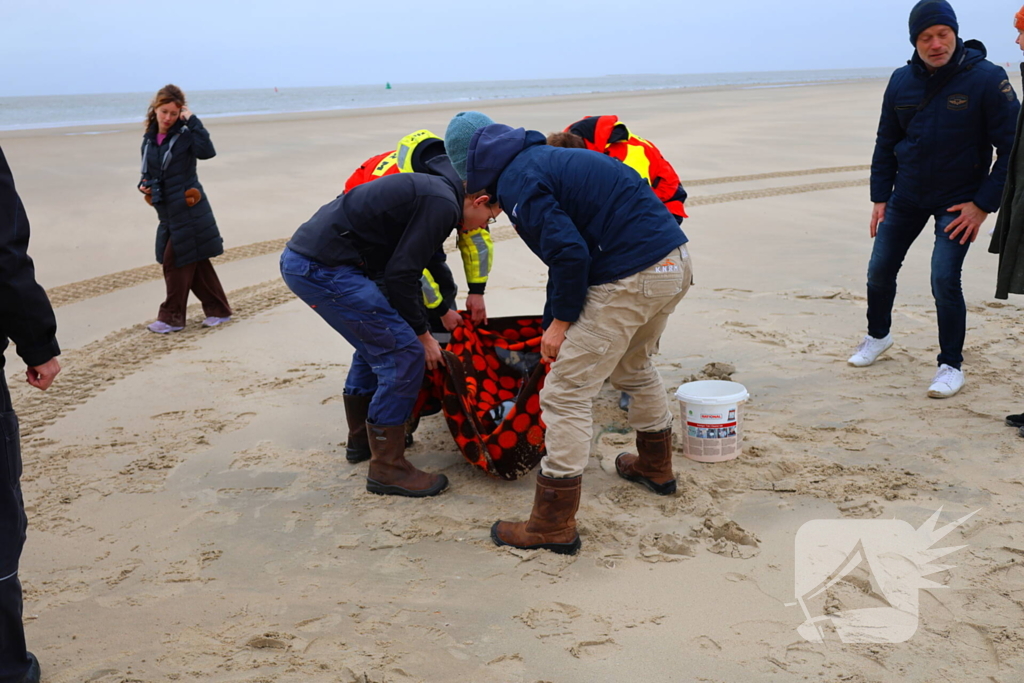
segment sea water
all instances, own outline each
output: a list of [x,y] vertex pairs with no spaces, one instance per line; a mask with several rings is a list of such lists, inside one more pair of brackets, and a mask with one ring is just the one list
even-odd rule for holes
[[[346,86],[223,90],[186,90],[190,109],[205,118],[225,116],[303,112],[449,102],[458,103],[480,100],[695,87],[722,86],[764,87],[790,83],[806,83],[887,77],[893,70],[888,68],[674,75],[626,75],[571,79],[403,84]],[[54,127],[141,123],[153,93],[98,94],[19,97],[0,97],[0,131]]]

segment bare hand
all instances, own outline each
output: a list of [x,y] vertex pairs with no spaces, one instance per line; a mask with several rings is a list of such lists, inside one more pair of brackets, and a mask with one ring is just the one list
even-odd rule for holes
[[463,321],[462,316],[455,310],[451,309],[441,317],[442,324],[446,330],[450,332],[457,328]]
[[44,391],[50,387],[61,369],[57,358],[52,358],[44,364],[28,368],[26,372],[28,383],[37,388]]
[[183,121],[187,121],[192,114],[187,106],[183,106],[180,111],[179,116]]
[[989,214],[978,207],[972,202],[956,205],[948,209],[949,212],[960,212],[960,214],[950,225],[945,228],[944,232],[950,234],[949,239],[953,240],[961,235],[960,244],[965,245],[969,242],[973,243],[976,239],[982,224]]
[[542,359],[549,360],[555,360],[565,339],[565,333],[572,324],[555,319],[551,323],[542,336],[541,343],[541,349]]
[[887,203],[883,202],[875,203],[872,212],[870,227],[870,236],[872,239],[876,238],[878,225],[884,221],[886,212]]
[[466,302],[466,308],[471,314],[471,320],[476,325],[487,324],[487,317],[486,306],[483,294],[468,294]]
[[417,336],[424,348],[426,364],[427,370],[433,370],[444,365],[444,360],[440,346],[435,338],[428,332]]
[[142,185],[141,184],[137,187],[139,191],[144,194],[149,195],[151,194],[151,187]]

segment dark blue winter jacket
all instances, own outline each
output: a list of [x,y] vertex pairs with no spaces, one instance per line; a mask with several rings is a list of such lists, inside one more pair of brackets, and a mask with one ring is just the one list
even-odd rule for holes
[[[923,208],[941,210],[970,200],[989,214],[998,210],[1005,181],[1020,105],[1005,70],[986,60],[983,45],[973,41],[967,46],[958,40],[958,47],[950,63],[931,75],[916,52],[911,61],[892,75],[884,97],[871,171],[871,198],[873,202],[887,202],[894,192],[904,199]],[[938,86],[942,87],[921,112],[916,108]],[[999,155],[996,164],[992,165],[993,146]]]
[[469,146],[467,192],[491,188],[522,240],[549,268],[545,325],[553,318],[574,323],[583,309],[588,287],[607,283],[633,275],[657,263],[670,251],[688,241],[680,227],[647,182],[637,172],[617,160],[589,150],[556,148],[546,145],[544,134],[495,123],[475,131]]

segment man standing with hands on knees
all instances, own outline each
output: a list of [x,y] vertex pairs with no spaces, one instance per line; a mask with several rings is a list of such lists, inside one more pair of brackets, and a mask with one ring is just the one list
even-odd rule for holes
[[525,244],[549,267],[541,353],[553,362],[540,396],[544,422],[546,450],[537,479],[534,506],[528,522],[496,522],[490,533],[495,545],[576,554],[581,544],[574,519],[580,503],[582,473],[588,463],[593,429],[592,403],[607,378],[619,390],[630,394],[629,422],[637,432],[637,454],[623,453],[616,459],[617,474],[664,496],[677,491],[672,465],[672,416],[662,379],[652,361],[668,318],[691,285],[691,266],[684,233],[662,202],[638,172],[609,157],[585,150],[550,147],[541,133],[494,123],[470,132],[450,128],[444,143],[452,159],[465,158],[466,191],[493,193]]
[[[923,0],[914,7],[909,18],[910,40],[917,50],[908,65],[894,72],[885,93],[871,170],[871,198],[874,203],[869,232],[875,241],[868,269],[868,333],[848,363],[861,368],[870,365],[894,343],[890,332],[898,272],[910,247],[931,218],[935,219],[934,244],[931,262],[931,283],[937,311],[940,349],[938,369],[927,392],[933,398],[948,398],[959,392],[965,381],[961,367],[966,329],[966,308],[961,281],[962,264],[986,217],[999,209],[1020,104],[1004,70],[987,61],[985,48],[978,41],[961,41],[957,17],[947,0]],[[993,146],[999,155],[992,165]]]
[[39,683],[41,667],[33,654],[27,652],[22,617],[22,592],[18,574],[19,561],[26,537],[27,523],[20,483],[22,465],[17,417],[13,409],[3,370],[8,339],[15,341],[18,354],[28,366],[27,381],[33,386],[42,390],[49,388],[60,369],[57,358],[60,352],[55,336],[56,323],[52,308],[44,290],[36,283],[33,264],[27,253],[29,238],[29,226],[25,210],[16,191],[12,174],[5,157],[0,149],[0,683]]

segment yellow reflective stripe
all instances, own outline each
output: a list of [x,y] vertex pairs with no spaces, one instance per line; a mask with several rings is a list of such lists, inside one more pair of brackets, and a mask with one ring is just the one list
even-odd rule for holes
[[436,139],[440,140],[441,138],[426,129],[421,129],[402,138],[399,142],[396,151],[396,162],[399,167],[399,172],[413,172],[412,163],[414,149],[425,140]]
[[382,176],[389,171],[392,167],[396,165],[398,156],[396,151],[381,160],[381,161],[374,169],[371,175],[375,177],[379,177]]
[[478,283],[486,283],[493,266],[493,242],[489,230],[481,228],[466,233],[460,232],[457,239],[458,247],[462,257],[467,283],[473,284]]
[[[642,145],[626,144],[626,155],[622,162],[635,170],[650,184],[650,162]],[[634,136],[634,139],[641,140],[639,139]]]
[[421,288],[425,304],[428,309],[435,309],[441,305],[443,298],[439,286],[434,279],[430,271],[425,269],[421,277]]

